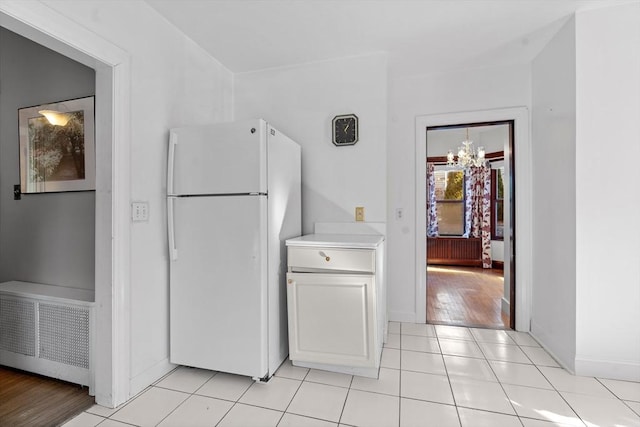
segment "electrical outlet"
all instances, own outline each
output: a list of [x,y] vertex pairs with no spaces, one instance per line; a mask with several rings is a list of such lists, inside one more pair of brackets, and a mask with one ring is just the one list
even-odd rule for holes
[[403,208],[396,208],[396,212],[395,210],[396,216],[396,220],[402,220],[404,215]]
[[361,222],[365,221],[364,208],[365,207],[356,207],[355,210],[355,220],[359,222]]
[[149,206],[148,202],[132,202],[132,221],[137,222],[141,222],[148,221],[149,217]]

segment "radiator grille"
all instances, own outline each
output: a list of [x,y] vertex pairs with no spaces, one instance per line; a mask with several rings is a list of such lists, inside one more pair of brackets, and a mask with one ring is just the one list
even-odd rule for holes
[[89,309],[39,303],[39,331],[40,357],[69,365],[89,369]]
[[35,356],[35,311],[33,302],[0,298],[0,349],[29,356]]

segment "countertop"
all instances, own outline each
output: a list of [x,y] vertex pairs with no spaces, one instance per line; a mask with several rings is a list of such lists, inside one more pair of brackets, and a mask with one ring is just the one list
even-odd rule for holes
[[286,240],[286,246],[293,246],[318,247],[349,248],[362,248],[375,249],[378,245],[384,241],[384,236],[380,235],[336,234],[310,234]]

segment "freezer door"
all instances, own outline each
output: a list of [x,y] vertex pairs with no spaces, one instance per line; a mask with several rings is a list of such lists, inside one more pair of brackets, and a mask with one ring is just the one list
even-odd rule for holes
[[267,192],[266,140],[266,122],[259,120],[216,124],[207,126],[176,128],[170,131],[167,180],[167,194],[172,195],[240,194]]
[[267,325],[266,196],[219,196],[169,198],[169,215],[174,221],[169,227],[173,242],[170,267],[170,359],[172,363],[262,378],[268,371]]

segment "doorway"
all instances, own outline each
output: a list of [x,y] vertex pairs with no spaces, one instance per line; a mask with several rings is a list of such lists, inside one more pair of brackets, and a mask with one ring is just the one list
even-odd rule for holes
[[[501,329],[515,329],[515,262],[512,249],[515,236],[515,201],[514,138],[514,120],[482,122],[427,127],[426,132],[426,242],[426,319],[428,323]],[[464,145],[475,157],[475,163],[464,164]]]
[[61,15],[46,5],[36,2],[25,5],[20,2],[0,2],[0,25],[13,32],[94,69],[96,73],[96,100],[95,111],[96,135],[95,258],[95,308],[94,312],[95,328],[92,377],[96,402],[104,406],[113,407],[129,399],[129,319],[128,315],[130,270],[129,213],[130,187],[129,149],[130,145],[130,59],[127,53],[95,33]]

